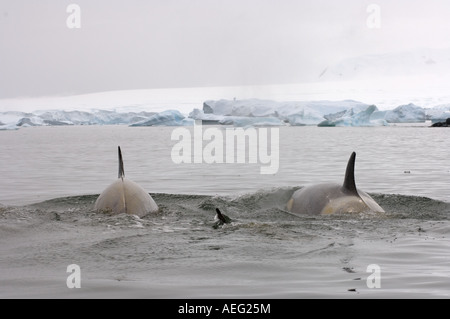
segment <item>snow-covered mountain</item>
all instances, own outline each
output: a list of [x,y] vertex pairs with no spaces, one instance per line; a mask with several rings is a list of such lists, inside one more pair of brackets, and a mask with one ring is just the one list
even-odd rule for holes
[[401,52],[382,54],[367,55],[345,59],[337,64],[326,68],[320,75],[321,80],[331,81],[338,80],[362,80],[378,78],[414,77],[419,76],[423,78],[430,76],[447,78],[450,73],[450,48],[445,49],[419,49]]

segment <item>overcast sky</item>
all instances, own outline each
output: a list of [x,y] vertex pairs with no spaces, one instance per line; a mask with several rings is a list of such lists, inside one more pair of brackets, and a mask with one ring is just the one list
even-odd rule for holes
[[[324,69],[347,57],[400,51],[424,47],[437,48],[450,47],[450,0],[398,0],[376,1],[354,0],[110,0],[0,0],[0,98],[77,94],[112,90],[181,87],[290,83],[315,80]],[[65,10],[72,2],[80,7],[80,28],[68,28],[67,19],[72,15]],[[372,2],[380,8],[379,28],[369,28],[366,21],[375,13],[366,11]]]

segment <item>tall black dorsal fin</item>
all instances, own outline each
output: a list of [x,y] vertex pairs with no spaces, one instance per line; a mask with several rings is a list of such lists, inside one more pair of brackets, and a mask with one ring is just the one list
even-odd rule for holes
[[347,165],[344,182],[343,187],[346,192],[355,193],[357,194],[357,192],[354,175],[354,171],[356,154],[354,151],[351,155]]
[[118,178],[122,178],[125,176],[124,171],[124,167],[123,162],[121,150],[119,145],[118,147],[118,151],[119,165]]

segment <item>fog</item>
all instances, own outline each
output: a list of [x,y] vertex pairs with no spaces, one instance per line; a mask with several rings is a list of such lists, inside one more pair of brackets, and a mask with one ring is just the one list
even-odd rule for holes
[[[448,47],[450,42],[449,1],[427,0],[366,1],[358,0],[337,1],[327,0],[136,0],[70,0],[0,0],[0,98],[29,97],[78,94],[113,90],[240,85],[275,84],[316,81],[324,69],[346,58],[362,55],[404,51],[416,48],[437,48]],[[71,3],[77,4],[77,10],[68,10]]]

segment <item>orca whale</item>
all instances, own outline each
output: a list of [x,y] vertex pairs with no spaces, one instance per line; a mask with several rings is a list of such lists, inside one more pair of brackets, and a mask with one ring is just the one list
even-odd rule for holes
[[374,199],[362,190],[357,189],[355,182],[354,171],[356,153],[353,151],[348,162],[343,184],[325,183],[308,186],[302,188],[296,191],[288,202],[287,207],[288,211],[297,214],[308,214],[312,215],[325,214],[348,213],[360,213],[365,212],[384,213],[384,210],[376,203]]
[[153,213],[158,211],[158,206],[150,195],[138,184],[125,177],[122,155],[120,145],[118,148],[119,166],[118,179],[110,185],[100,194],[95,203],[94,209],[98,211],[106,211],[115,214],[121,214],[123,213],[135,215],[141,217],[149,213]]

